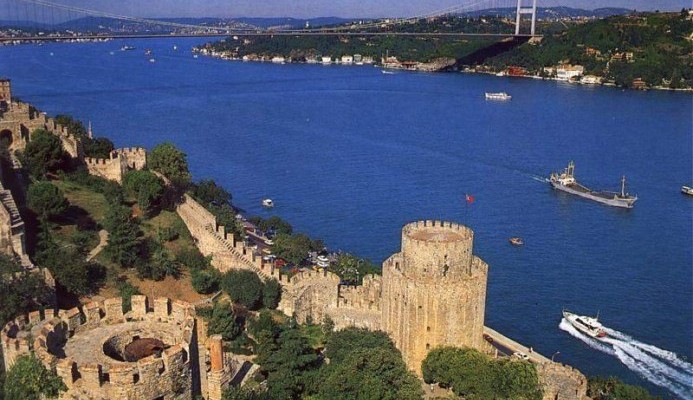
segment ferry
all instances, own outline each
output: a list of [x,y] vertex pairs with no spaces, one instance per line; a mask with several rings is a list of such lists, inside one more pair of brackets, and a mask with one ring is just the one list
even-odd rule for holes
[[262,200],[262,206],[267,208],[271,208],[275,206],[274,205],[273,200],[272,200],[268,198]]
[[550,185],[555,189],[559,190],[601,203],[610,206],[632,209],[638,198],[629,194],[625,191],[625,175],[621,180],[621,189],[620,193],[607,191],[593,191],[580,184],[575,180],[574,173],[574,164],[572,160],[562,173],[551,173],[549,181]]
[[608,335],[604,329],[602,324],[598,321],[598,314],[596,317],[582,316],[572,313],[566,310],[563,310],[562,315],[569,323],[579,331],[593,338],[600,339],[606,338]]
[[682,186],[681,191],[684,194],[691,196],[693,196],[693,188],[691,187],[686,186]]
[[513,97],[504,92],[492,93],[487,92],[486,94],[485,92],[485,99],[488,100],[499,100],[504,101],[511,100],[512,98]]

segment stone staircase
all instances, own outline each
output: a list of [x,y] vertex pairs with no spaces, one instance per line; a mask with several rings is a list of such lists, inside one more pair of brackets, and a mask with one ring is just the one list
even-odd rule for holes
[[249,260],[240,252],[226,239],[221,236],[211,225],[206,225],[205,230],[217,240],[224,248],[226,250],[233,255],[236,259],[240,261],[243,266],[259,275],[261,279],[266,280],[270,278],[270,277],[266,272],[259,268],[256,264]]

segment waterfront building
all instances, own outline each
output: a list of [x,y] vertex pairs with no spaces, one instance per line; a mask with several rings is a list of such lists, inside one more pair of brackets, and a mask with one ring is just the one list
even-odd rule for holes
[[556,75],[556,79],[563,81],[569,81],[580,76],[584,73],[584,67],[580,65],[574,65],[567,64],[559,66],[555,69]]
[[331,56],[323,56],[321,59],[323,65],[328,65],[332,63],[332,61]]
[[351,64],[355,61],[354,60],[353,56],[349,55],[343,55],[341,58],[341,63],[344,64]]

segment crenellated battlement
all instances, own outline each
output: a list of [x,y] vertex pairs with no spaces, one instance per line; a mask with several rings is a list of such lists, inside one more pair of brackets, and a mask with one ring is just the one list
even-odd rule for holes
[[197,349],[196,316],[194,306],[183,301],[134,295],[131,300],[131,310],[124,312],[122,298],[107,299],[102,302],[93,302],[67,310],[47,310],[43,313],[36,311],[19,317],[5,325],[0,333],[6,369],[10,367],[19,356],[33,352],[43,365],[57,373],[69,389],[81,393],[88,392],[90,398],[117,399],[150,399],[174,394],[189,393],[182,398],[191,399],[190,350]]

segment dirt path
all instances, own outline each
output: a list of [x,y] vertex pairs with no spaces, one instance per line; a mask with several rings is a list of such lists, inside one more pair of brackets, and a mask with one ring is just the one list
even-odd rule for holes
[[90,251],[86,259],[86,261],[90,261],[100,253],[106,245],[108,240],[109,235],[107,231],[105,230],[101,230],[98,232],[99,238],[99,242],[97,246]]

